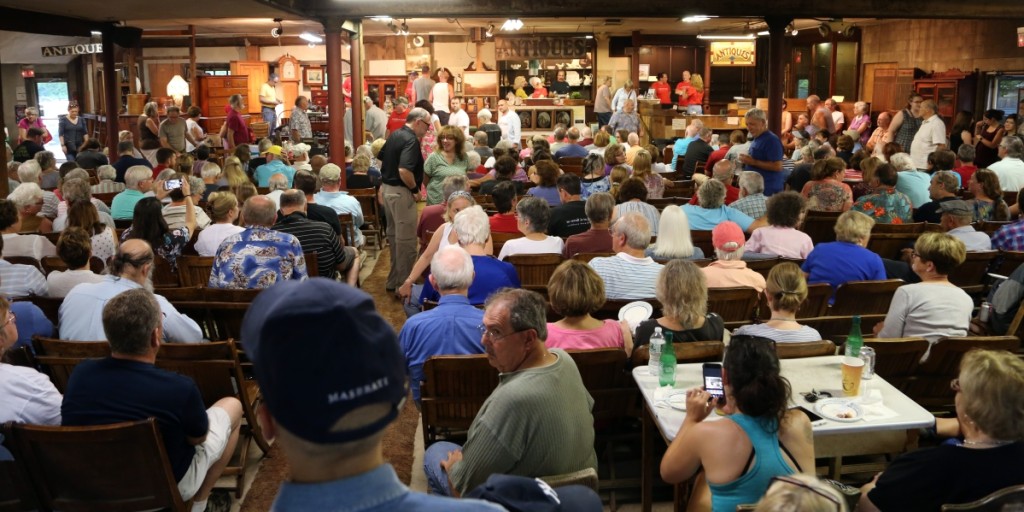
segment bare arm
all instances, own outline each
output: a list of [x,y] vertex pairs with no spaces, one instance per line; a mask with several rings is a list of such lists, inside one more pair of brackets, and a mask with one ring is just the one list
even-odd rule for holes
[[892,119],[887,133],[890,141],[895,139],[895,136],[904,121],[903,112],[902,110],[895,114]]
[[399,176],[404,185],[411,190],[416,188],[415,176],[411,170],[399,167]]
[[1004,135],[1004,128],[998,128],[995,137],[990,141],[984,138],[979,136],[978,142],[990,148],[996,148],[1000,144],[1002,139]]
[[634,347],[634,343],[631,331],[628,322],[623,320],[619,322],[623,334],[624,344],[624,349],[627,355],[630,356]]
[[228,149],[235,149],[234,135],[234,131],[230,128],[226,128],[226,132],[225,136],[227,141]]
[[184,196],[185,208],[185,225],[190,236],[195,233],[197,225],[195,207],[192,199],[189,181],[187,177],[182,180],[181,191]]
[[407,302],[411,296],[411,288],[413,283],[429,266],[432,258],[439,248],[444,232],[443,226],[434,232],[427,247],[417,260],[408,277],[399,288],[397,292],[404,302]]
[[707,425],[701,424],[713,408],[717,399],[708,402],[709,394],[700,388],[688,390],[686,403],[687,414],[676,437],[669,446],[661,462],[660,469],[660,474],[665,481],[673,484],[682,482],[693,476],[701,468],[701,450],[703,443],[711,432],[707,430]]

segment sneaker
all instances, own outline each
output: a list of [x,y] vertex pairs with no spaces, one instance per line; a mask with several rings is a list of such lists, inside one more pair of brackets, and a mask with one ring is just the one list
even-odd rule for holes
[[229,491],[216,490],[211,493],[206,508],[206,512],[230,512],[233,500]]

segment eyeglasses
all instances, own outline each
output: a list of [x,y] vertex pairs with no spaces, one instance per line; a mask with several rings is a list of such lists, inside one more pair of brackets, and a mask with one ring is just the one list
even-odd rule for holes
[[0,325],[0,328],[6,327],[7,325],[12,323],[16,323],[16,316],[14,312],[13,311],[9,311],[7,318],[3,325]]
[[418,119],[415,121],[423,123],[425,126],[429,128],[430,127],[430,123],[427,122],[422,119]]
[[455,137],[451,136],[443,136],[439,137],[440,142],[441,141],[454,141],[456,140]]
[[958,378],[955,378],[950,381],[950,387],[953,391],[958,393],[961,392],[961,387]]
[[531,329],[526,329],[512,332],[507,334],[501,335],[487,328],[484,324],[481,324],[477,327],[480,332],[483,339],[489,339],[493,342],[496,342],[511,336],[530,330]]
[[826,499],[835,505],[837,511],[842,510],[840,502],[836,497],[822,490],[809,485],[802,481],[788,476],[777,476],[770,479],[769,488],[777,482],[780,482],[798,487],[808,490]]
[[911,251],[911,258],[915,258],[915,257],[920,259],[921,258],[920,254],[915,251]]

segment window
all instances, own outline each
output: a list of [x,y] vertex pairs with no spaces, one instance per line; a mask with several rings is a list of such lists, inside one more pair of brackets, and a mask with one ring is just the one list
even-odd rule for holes
[[997,75],[992,77],[991,86],[987,103],[990,108],[1002,110],[1006,115],[1010,114],[1017,113],[1019,102],[1024,99],[1024,72],[1012,75]]

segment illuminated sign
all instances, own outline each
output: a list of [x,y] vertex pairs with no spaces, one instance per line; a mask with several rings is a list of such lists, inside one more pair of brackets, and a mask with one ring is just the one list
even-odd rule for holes
[[57,46],[49,46],[41,48],[43,57],[49,57],[70,56],[102,53],[102,43],[89,43],[87,44],[81,44]]
[[710,52],[711,66],[753,66],[755,63],[755,51],[756,45],[755,41],[715,41],[711,43]]

